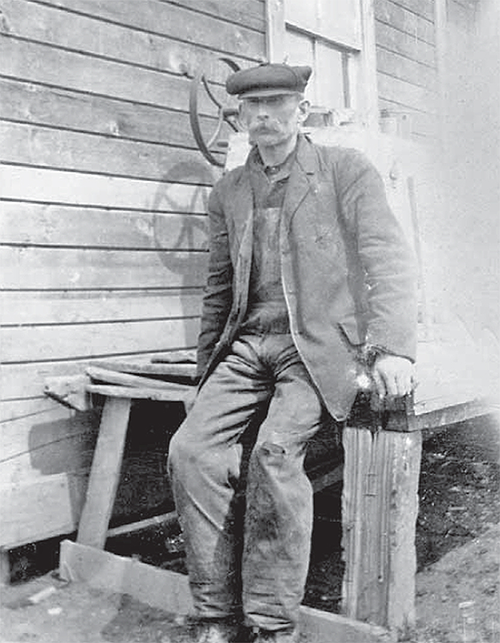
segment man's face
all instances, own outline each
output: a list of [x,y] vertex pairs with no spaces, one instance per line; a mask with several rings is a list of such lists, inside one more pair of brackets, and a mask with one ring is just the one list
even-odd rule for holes
[[259,144],[260,146],[269,147],[285,144],[293,139],[298,133],[300,124],[306,119],[308,104],[298,93],[294,95],[277,95],[266,97],[244,98],[240,108],[240,120],[249,133],[250,142]]

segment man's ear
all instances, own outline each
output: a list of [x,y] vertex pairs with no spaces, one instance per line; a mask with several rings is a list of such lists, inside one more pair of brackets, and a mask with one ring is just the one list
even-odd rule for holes
[[302,99],[298,105],[299,109],[298,119],[300,124],[303,124],[309,115],[310,111],[310,102],[306,99]]
[[238,116],[237,114],[238,125],[243,131],[247,131],[246,119],[244,107],[244,103],[241,101],[238,105]]

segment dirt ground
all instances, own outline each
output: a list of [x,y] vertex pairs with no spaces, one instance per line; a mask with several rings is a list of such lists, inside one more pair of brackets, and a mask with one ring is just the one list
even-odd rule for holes
[[[420,509],[417,528],[417,552],[419,568],[416,579],[417,625],[408,643],[500,643],[499,563],[500,559],[500,482],[498,422],[493,418],[482,418],[427,439],[424,446],[420,490]],[[189,643],[185,624],[174,615],[151,608],[126,596],[97,591],[81,584],[65,583],[57,579],[57,543],[47,543],[12,553],[14,583],[2,589],[0,600],[0,642],[5,643],[31,642],[36,643]],[[329,611],[338,612],[342,572],[340,539],[339,490],[333,488],[316,498],[317,517],[312,558],[305,603]],[[157,532],[114,543],[116,552],[136,556],[147,562],[182,571],[183,559],[178,556],[177,536]]]

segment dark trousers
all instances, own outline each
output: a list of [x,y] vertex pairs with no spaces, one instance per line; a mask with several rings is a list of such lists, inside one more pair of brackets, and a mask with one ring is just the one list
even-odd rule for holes
[[[274,630],[296,625],[308,570],[312,525],[312,489],[303,467],[307,441],[319,430],[323,409],[322,404],[289,334],[243,335],[234,342],[230,354],[219,364],[203,386],[190,413],[172,439],[169,452],[169,468],[176,505],[184,535],[190,584],[197,614],[204,618],[217,618],[235,615],[244,618],[248,625]],[[245,447],[244,437],[255,422],[260,423],[248,460],[242,457]],[[241,486],[243,477],[246,481],[246,489]],[[249,470],[243,472],[246,461]]]

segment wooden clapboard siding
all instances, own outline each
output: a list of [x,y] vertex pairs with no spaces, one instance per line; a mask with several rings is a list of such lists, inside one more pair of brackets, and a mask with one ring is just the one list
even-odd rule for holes
[[[121,139],[153,143],[195,149],[195,139],[189,134],[189,117],[187,113],[150,105],[142,105],[127,101],[58,88],[56,93],[53,88],[38,83],[26,82],[0,77],[0,119],[73,131],[112,136],[116,139]],[[207,131],[214,130],[215,119],[210,117],[201,117],[202,126]]]
[[[156,249],[164,251],[173,250],[205,250],[207,245],[207,224],[205,215],[193,214],[116,210],[63,205],[50,205],[12,201],[0,202],[1,242],[14,245],[73,246],[93,248]],[[82,219],[86,223],[82,227]]]
[[0,123],[0,144],[4,163],[89,172],[155,180],[164,180],[170,168],[178,164],[190,165],[199,163],[199,152],[171,146],[133,141],[118,140],[108,136],[87,134],[17,123]]
[[23,418],[31,418],[34,416],[41,418],[44,414],[48,414],[54,410],[53,402],[47,397],[42,398],[14,400],[4,400],[0,402],[0,432],[1,430],[1,425],[12,420],[19,420]]
[[32,290],[61,289],[112,289],[122,288],[129,289],[139,285],[143,288],[193,288],[203,283],[205,272],[205,253],[180,251],[175,253],[122,251],[56,248],[5,247],[0,249],[0,261],[4,267],[0,276],[0,287],[9,290],[20,290],[28,288]]
[[[185,76],[164,73],[160,71],[136,67],[119,62],[89,56],[83,53],[50,47],[36,42],[26,41],[0,34],[0,75],[10,78],[19,78],[25,81],[39,83],[122,100],[141,105],[151,105],[181,111],[187,111],[190,86],[190,79]],[[214,106],[203,92],[200,97],[200,111],[204,114],[214,115]]]
[[436,136],[438,102],[435,28],[434,19],[434,3],[430,0],[376,0],[374,6],[377,65],[377,80],[379,99],[379,108],[386,110],[395,115],[406,114],[411,120],[412,134],[418,138]]
[[193,346],[196,342],[199,326],[197,319],[181,318],[169,320],[134,320],[134,321],[92,324],[50,325],[39,326],[5,327],[0,331],[4,364],[31,361],[35,351],[38,360],[56,359],[60,360],[89,355],[96,357],[129,353],[133,352],[138,354],[170,349],[182,346]]
[[31,292],[20,291],[6,292],[3,297],[3,308],[0,313],[3,326],[21,326],[57,324],[89,323],[98,321],[113,322],[139,321],[144,319],[146,314],[149,319],[157,319],[191,317],[199,316],[201,305],[201,289],[182,288],[169,290],[81,290],[77,291],[53,290],[37,292],[35,300]]
[[[228,23],[224,16],[219,19],[194,9],[188,9],[171,2],[158,2],[158,0],[140,0],[139,10],[137,0],[120,0],[120,2],[104,2],[100,0],[43,0],[44,3],[79,13],[83,16],[104,20],[109,23],[143,31],[149,34],[158,35],[186,42],[190,42],[215,52],[236,52],[250,59],[264,53],[264,43],[263,22],[262,29],[246,28],[246,15],[243,2],[239,2],[241,10],[239,23]],[[27,0],[31,3],[36,4],[39,0]]]
[[249,27],[263,32],[265,31],[264,10],[264,6],[265,0],[259,0],[252,2],[245,0],[218,0],[215,2],[212,0],[159,0],[162,2],[188,8],[238,24],[244,24]]
[[173,166],[165,176],[165,181],[140,180],[37,168],[25,166],[0,165],[0,183],[3,199],[8,200],[88,206],[89,207],[135,209],[143,211],[203,213],[206,204],[208,188],[198,185],[186,185],[174,182],[167,182],[169,178],[187,178],[193,183],[198,176],[205,181],[207,177],[205,165],[201,162],[199,165],[193,164]]
[[[180,1],[146,0],[0,0],[0,251],[2,270],[0,397],[0,504],[5,497],[9,507],[19,504],[25,514],[10,522],[8,544],[0,538],[0,547],[48,536],[34,503],[45,503],[51,520],[50,536],[76,527],[98,423],[97,415],[69,410],[43,394],[46,378],[80,375],[95,358],[148,360],[161,353],[195,346],[206,267],[208,191],[220,174],[199,154],[190,128],[188,107],[192,76],[199,68],[205,72],[213,92],[222,97],[229,67],[219,59],[225,55],[245,67],[265,55],[265,5],[263,0]],[[199,100],[202,126],[209,136],[216,124],[217,108],[202,90]],[[27,502],[16,502],[20,493]]]

